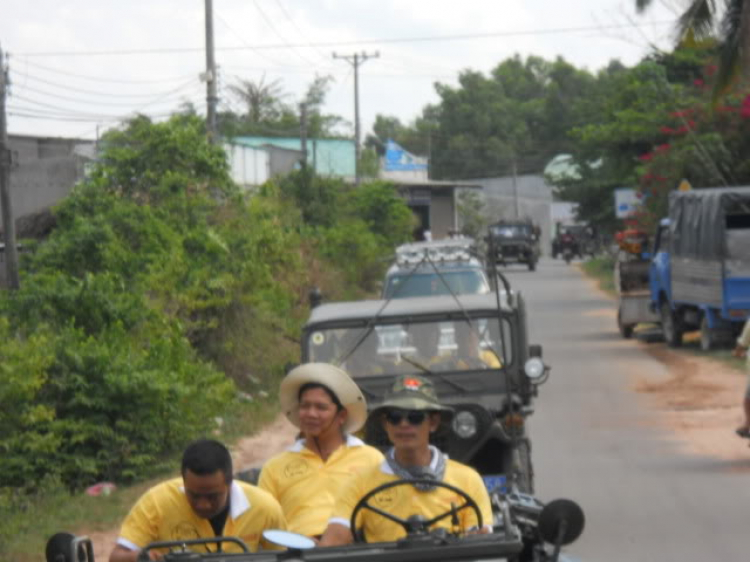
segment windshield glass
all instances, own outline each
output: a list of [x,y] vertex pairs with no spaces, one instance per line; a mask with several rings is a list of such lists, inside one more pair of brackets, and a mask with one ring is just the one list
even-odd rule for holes
[[[512,363],[510,326],[507,320],[494,318],[439,322],[414,322],[376,326],[368,332],[366,327],[328,329],[311,332],[307,341],[308,361],[339,364],[353,377],[359,377],[426,372],[473,371],[480,369],[496,369]],[[504,344],[500,340],[501,322]]]
[[383,295],[383,299],[427,296],[450,295],[451,293],[459,295],[468,294],[485,294],[489,292],[489,286],[485,277],[480,270],[441,272],[439,276],[436,272],[424,273],[415,273],[410,276],[408,272],[401,274],[389,276]]
[[505,225],[503,226],[494,226],[490,227],[490,231],[494,236],[504,238],[520,238],[531,237],[532,233],[532,228],[528,225]]

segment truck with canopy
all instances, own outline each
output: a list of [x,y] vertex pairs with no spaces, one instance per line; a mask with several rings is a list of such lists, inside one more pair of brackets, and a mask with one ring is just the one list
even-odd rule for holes
[[658,313],[667,343],[674,347],[681,345],[684,332],[700,328],[702,349],[707,350],[732,340],[741,329],[744,322],[750,315],[750,187],[732,187],[678,191],[670,194],[669,216],[661,221],[657,231],[649,274],[651,306]]

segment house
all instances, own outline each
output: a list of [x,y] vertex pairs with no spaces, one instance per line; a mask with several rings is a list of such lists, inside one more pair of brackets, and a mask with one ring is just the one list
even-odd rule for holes
[[[354,141],[346,139],[322,139],[310,138],[306,143],[308,164],[317,175],[341,178],[352,182],[355,175],[355,165],[356,159]],[[280,137],[282,138],[267,137],[243,136],[233,138],[231,142],[233,145],[265,150],[269,152],[269,178],[276,174],[290,172],[299,161],[305,158],[301,138]]]

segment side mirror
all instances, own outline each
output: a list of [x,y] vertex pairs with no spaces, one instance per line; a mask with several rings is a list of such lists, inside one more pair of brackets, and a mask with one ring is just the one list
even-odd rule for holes
[[322,303],[323,299],[322,293],[318,287],[314,287],[308,292],[308,297],[310,308],[312,309],[316,307]]

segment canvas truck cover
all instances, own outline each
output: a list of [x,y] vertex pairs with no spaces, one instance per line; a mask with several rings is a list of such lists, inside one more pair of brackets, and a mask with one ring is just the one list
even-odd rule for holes
[[714,260],[723,259],[727,255],[726,240],[726,214],[750,214],[750,185],[741,187],[698,189],[683,192],[677,191],[670,193],[669,206],[671,245],[672,255],[681,257]]

